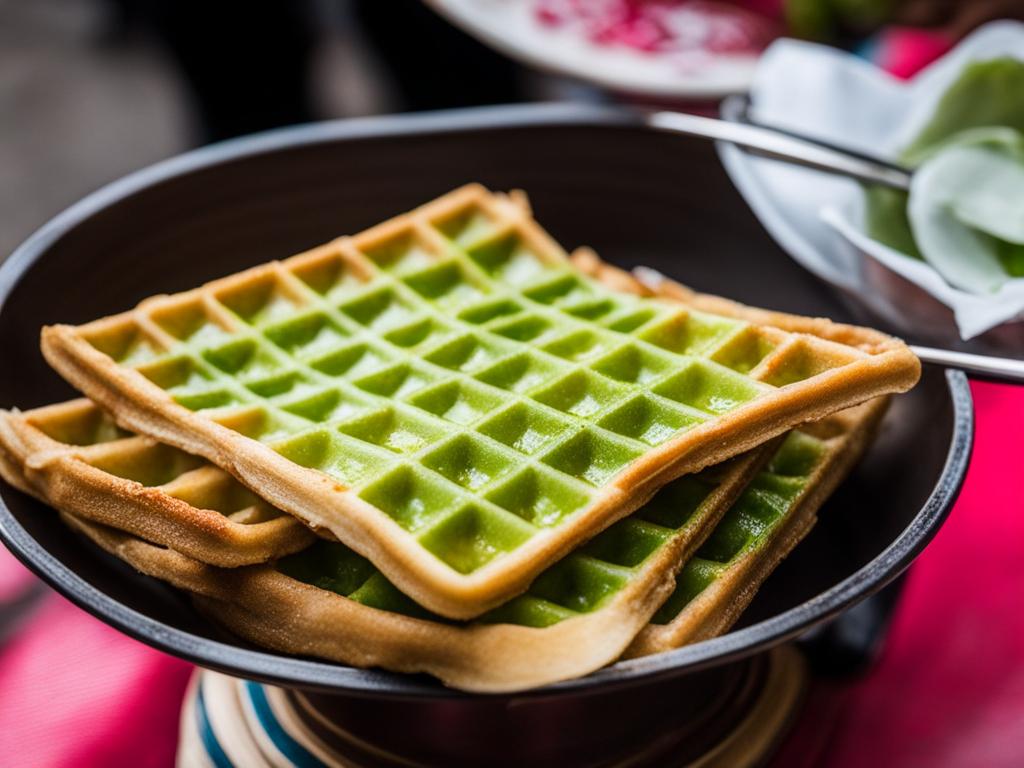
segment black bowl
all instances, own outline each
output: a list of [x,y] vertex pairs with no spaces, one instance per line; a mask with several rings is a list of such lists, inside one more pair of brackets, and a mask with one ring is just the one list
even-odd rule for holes
[[[99,191],[45,225],[0,268],[0,405],[29,408],[72,396],[72,390],[46,366],[38,351],[38,330],[43,323],[84,321],[130,307],[145,295],[174,291],[350,233],[474,179],[496,189],[523,188],[529,192],[539,218],[565,246],[592,245],[605,257],[624,266],[647,264],[696,287],[764,306],[846,320],[844,306],[775,246],[727,180],[711,145],[695,139],[655,133],[620,120],[613,111],[574,105],[492,109],[312,125],[221,144],[154,166]],[[422,706],[441,707],[449,714],[415,737],[426,743],[461,733],[459,755],[494,754],[494,738],[513,731],[521,737],[504,743],[505,761],[545,755],[551,761],[596,740],[610,760],[616,733],[641,738],[670,720],[683,721],[720,699],[754,655],[842,612],[894,579],[934,536],[955,499],[969,462],[973,408],[964,375],[930,368],[912,393],[897,398],[867,459],[821,511],[820,524],[763,588],[738,629],[723,637],[664,654],[616,664],[586,677],[513,697],[474,697],[449,691],[428,678],[361,670],[258,650],[216,631],[180,593],[138,574],[75,537],[42,505],[6,486],[0,487],[0,535],[16,554],[64,595],[113,626],[151,645],[205,666],[253,679],[359,699],[362,715],[389,713],[390,728],[423,717]]]

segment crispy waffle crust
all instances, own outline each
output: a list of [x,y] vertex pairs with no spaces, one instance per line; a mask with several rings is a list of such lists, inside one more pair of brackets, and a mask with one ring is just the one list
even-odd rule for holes
[[[685,565],[677,580],[677,587],[650,624],[640,632],[625,653],[628,658],[666,651],[725,633],[745,610],[764,581],[813,527],[818,509],[847,476],[870,445],[888,405],[888,398],[881,398],[805,426],[791,434],[790,441],[747,488],[719,524],[709,541]],[[802,446],[803,436],[810,437]]]
[[[690,478],[651,513],[662,523],[677,522],[676,528],[639,519],[619,522],[588,545],[545,572],[530,591],[472,624],[455,624],[428,614],[396,590],[366,561],[339,543],[321,541],[305,552],[272,566],[222,569],[71,513],[67,504],[57,505],[65,522],[140,571],[195,593],[202,608],[215,620],[255,643],[287,652],[318,656],[359,666],[380,666],[397,671],[427,672],[458,688],[479,691],[518,690],[582,675],[616,659],[673,590],[675,572],[698,547],[771,453],[770,445],[707,472],[699,482]],[[20,464],[1,452],[6,477],[16,486],[29,489],[47,501],[45,491],[25,481]],[[149,495],[153,513],[160,515],[166,503],[163,490],[154,487]],[[135,507],[110,484],[107,501],[111,507]],[[349,597],[288,575],[286,571],[338,589],[346,582]],[[117,521],[128,520],[128,515],[113,515]]]
[[[317,656],[349,664],[433,674],[452,686],[475,691],[514,691],[581,675],[615,659],[626,647],[629,656],[671,649],[727,630],[768,574],[813,524],[817,509],[863,453],[887,405],[881,398],[803,428],[753,454],[668,485],[630,519],[621,521],[540,576],[527,593],[471,624],[452,623],[429,615],[393,588],[368,562],[338,543],[323,541],[272,566],[221,569],[62,511],[64,521],[140,571],[192,592],[208,616],[256,644],[287,652]],[[48,499],[22,478],[22,464],[0,450],[0,467],[10,482]],[[111,506],[131,503],[117,492],[108,499]],[[164,492],[153,488],[153,499]]]
[[316,536],[297,520],[274,509],[218,469],[176,449],[120,431],[110,418],[88,400],[79,400],[20,413],[0,411],[0,474],[14,485],[67,512],[165,546],[200,561],[226,567],[265,562],[308,547]]
[[43,352],[58,371],[128,428],[207,459],[234,475],[270,503],[333,535],[372,561],[396,586],[435,613],[470,619],[522,592],[540,572],[599,531],[638,508],[660,485],[743,453],[795,426],[878,396],[910,388],[919,376],[919,362],[903,343],[874,331],[747,308],[666,283],[655,290],[583,252],[572,261],[532,220],[522,196],[497,195],[472,185],[356,236],[173,296],[153,297],[129,312],[77,327],[59,325],[43,329]]

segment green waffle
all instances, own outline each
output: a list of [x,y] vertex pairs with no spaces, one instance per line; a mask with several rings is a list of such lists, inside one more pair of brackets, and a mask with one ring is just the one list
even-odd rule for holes
[[[882,399],[837,415],[826,424],[816,424],[791,432],[716,523],[709,536],[678,573],[675,588],[651,619],[650,634],[692,619],[692,610],[700,598],[757,556],[768,555],[788,526],[807,532],[801,521],[813,518],[818,506],[835,488],[862,453],[887,405]],[[666,543],[701,519],[702,503],[731,471],[729,464],[677,479],[660,490],[647,504],[541,574],[524,594],[479,617],[476,622],[513,624],[530,627],[547,627],[564,620],[596,611],[607,605]],[[446,620],[430,614],[395,588],[369,561],[339,542],[319,541],[308,549],[280,560],[275,568],[287,576],[370,607],[434,621]]]
[[667,299],[644,296],[583,272],[509,199],[472,186],[358,236],[179,295],[150,299],[131,312],[77,328],[56,325],[44,332],[44,352],[59,371],[126,425],[220,464],[276,506],[333,535],[374,562],[391,580],[423,606],[452,618],[471,618],[511,598],[573,547],[638,507],[665,481],[733,457],[798,424],[885,392],[906,389],[918,378],[918,362],[902,343],[871,331],[762,313],[753,321],[732,305],[714,314]]
[[[269,638],[277,627],[289,628],[282,640],[255,638],[258,642],[298,652],[318,633],[340,650],[324,654],[353,663],[377,663],[394,668],[433,669],[439,644],[454,642],[476,658],[475,667],[452,681],[467,687],[528,686],[586,672],[617,657],[669,595],[678,565],[694,552],[769,455],[766,448],[669,484],[634,516],[618,522],[542,574],[526,593],[477,620],[477,630],[431,614],[396,589],[370,562],[341,543],[304,541],[302,556],[279,559],[273,567],[228,571],[212,568],[242,547],[225,540],[214,554],[193,549],[213,532],[240,526],[239,507],[251,508],[252,494],[224,472],[174,448],[120,432],[93,404],[78,401],[19,414],[0,413],[0,470],[9,481],[59,508],[71,523],[143,571],[228,603],[216,618],[235,609],[255,610]],[[280,528],[267,544],[287,556],[288,529]],[[506,661],[492,672],[480,672],[480,656],[486,652]],[[294,520],[267,509],[253,528]],[[328,627],[316,628],[317,615],[333,615]],[[336,617],[338,600],[349,616]]]
[[261,563],[307,548],[316,537],[296,519],[276,510],[225,473],[198,458],[171,447],[121,431],[106,414],[88,400],[78,400],[19,413],[0,411],[0,474],[12,484],[68,512],[173,549],[205,563],[226,567]]
[[[861,454],[884,410],[885,401],[876,401],[791,433],[760,470],[767,452],[673,481],[629,519],[620,521],[539,576],[526,592],[469,624],[430,614],[395,588],[370,562],[341,543],[321,541],[270,566],[222,570],[68,514],[66,520],[142,571],[197,593],[210,616],[252,641],[276,649],[365,666],[375,665],[402,671],[426,671],[455,686],[480,691],[516,690],[583,674],[614,659],[628,646],[629,656],[665,650],[724,631],[748,603],[759,584],[813,522],[815,512]],[[180,465],[180,473],[148,494],[157,511],[164,487],[185,488],[196,470]],[[109,504],[116,505],[125,499],[114,491]],[[672,576],[685,561],[674,587]]]
[[[636,513],[614,524],[579,549],[547,569],[533,582],[525,593],[477,618],[477,622],[509,624],[539,628],[547,627],[569,618],[599,610],[635,578],[644,565],[676,536],[689,533],[690,528],[702,528],[707,516],[714,513],[714,505],[702,505],[729,473],[729,469],[714,469],[673,481]],[[446,621],[421,607],[393,586],[367,559],[340,543],[321,540],[308,549],[280,560],[276,568],[283,574],[370,607],[433,621]]]

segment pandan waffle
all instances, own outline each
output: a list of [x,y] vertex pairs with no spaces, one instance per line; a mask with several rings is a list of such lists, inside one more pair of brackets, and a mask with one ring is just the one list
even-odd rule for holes
[[[282,651],[318,656],[350,664],[433,674],[452,686],[478,691],[518,690],[581,675],[616,659],[625,648],[630,656],[665,650],[725,631],[749,602],[761,582],[813,523],[816,510],[862,454],[885,408],[883,398],[794,431],[779,444],[668,484],[634,515],[615,524],[539,576],[527,592],[470,623],[454,622],[431,614],[396,589],[365,559],[341,543],[322,540],[273,564],[226,571],[72,514],[63,514],[67,522],[139,570],[195,593],[206,613],[252,642]],[[109,503],[118,506],[126,497],[111,489]],[[159,511],[161,488],[151,490],[154,508]],[[23,465],[9,460],[8,468],[19,472]]]
[[0,473],[9,483],[58,507],[88,520],[124,531],[154,543],[170,547],[196,560],[226,567],[265,562],[309,547],[316,536],[297,520],[274,509],[221,470],[196,457],[147,438],[127,434],[89,400],[79,400],[20,413],[0,411]]
[[[226,570],[184,555],[176,540],[159,547],[135,535],[139,517],[161,521],[175,504],[190,493],[200,471],[218,476],[227,495],[248,493],[231,475],[209,465],[193,470],[199,460],[166,464],[146,450],[154,444],[137,437],[121,438],[121,455],[136,453],[135,465],[156,459],[162,475],[131,482],[114,475],[97,482],[97,467],[68,464],[53,468],[46,483],[31,482],[32,469],[0,443],[0,465],[11,482],[59,508],[67,523],[143,572],[213,601],[207,608],[213,618],[259,644],[286,651],[320,656],[360,666],[380,666],[399,671],[430,672],[452,685],[472,690],[507,690],[530,687],[584,674],[617,658],[673,591],[675,572],[700,545],[771,453],[768,445],[716,467],[673,481],[632,517],[621,520],[541,574],[526,592],[466,625],[433,615],[395,588],[370,562],[342,544],[322,539],[267,566]],[[197,520],[219,515],[218,511],[193,508],[190,515]],[[33,413],[6,417],[7,421],[35,418]],[[82,496],[96,502],[82,506]],[[162,482],[145,487],[145,479]]]
[[55,325],[43,331],[43,353],[65,377],[129,428],[205,458],[229,471],[270,503],[333,535],[373,562],[392,582],[426,608],[452,618],[472,618],[522,592],[540,572],[605,527],[639,507],[659,485],[740,454],[801,423],[916,383],[920,364],[902,342],[869,330],[759,311],[694,295],[662,299],[601,268],[594,257],[572,261],[533,221],[522,197],[497,195],[472,185],[361,234],[179,294],[148,299],[132,311],[77,327]]
[[640,656],[669,650],[725,633],[741,615],[767,577],[814,526],[818,509],[848,474],[868,446],[889,402],[882,398],[793,430],[764,468],[749,483],[693,557],[689,558],[676,578],[676,588],[627,650],[626,656]]

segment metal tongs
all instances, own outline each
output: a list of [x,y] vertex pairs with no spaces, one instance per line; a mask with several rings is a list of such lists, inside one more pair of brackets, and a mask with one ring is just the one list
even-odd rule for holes
[[[667,111],[642,112],[641,119],[646,125],[657,130],[730,143],[758,155],[854,179],[863,183],[878,184],[904,191],[909,190],[912,171],[895,163],[848,150],[819,140],[747,121],[729,121],[697,115]],[[1024,361],[994,356],[968,353],[915,345],[910,348],[924,363],[958,369],[981,378],[1024,384]],[[728,100],[722,108],[735,114],[739,108],[745,113],[745,105],[737,107],[738,102]]]

